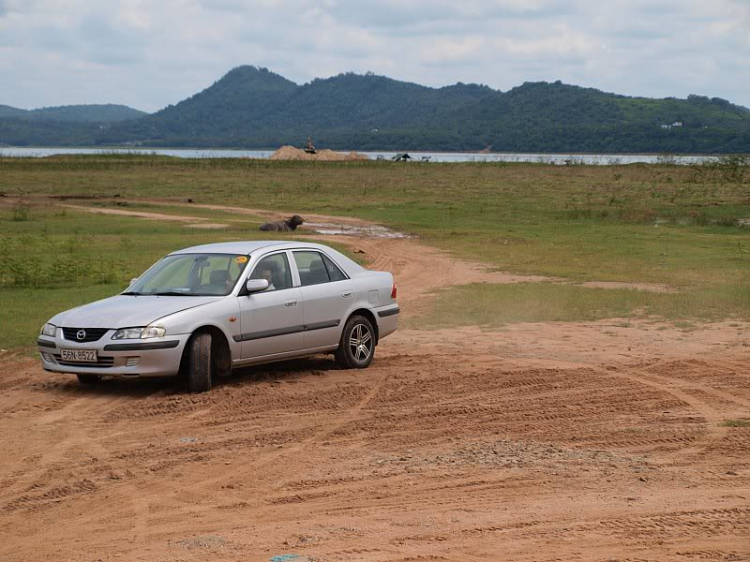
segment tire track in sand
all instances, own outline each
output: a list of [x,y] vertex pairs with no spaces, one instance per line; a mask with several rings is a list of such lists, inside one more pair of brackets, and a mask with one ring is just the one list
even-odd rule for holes
[[[264,486],[269,480],[277,480],[283,473],[288,472],[294,466],[292,461],[300,456],[298,455],[311,445],[324,441],[338,430],[357,419],[363,410],[367,407],[386,385],[390,372],[386,370],[378,375],[374,383],[357,404],[351,407],[335,419],[333,423],[322,428],[309,437],[297,443],[266,455],[261,459],[249,463],[243,467],[242,474],[234,473],[227,475],[223,475],[201,481],[200,488],[210,494],[212,489],[219,484],[237,479],[243,474],[253,479],[258,489],[273,491]],[[202,512],[209,508],[202,508],[195,511]],[[269,470],[273,466],[273,471]]]
[[[692,446],[680,449],[668,455],[675,459],[684,457],[703,452],[712,443],[725,438],[728,434],[729,428],[721,424],[725,419],[725,415],[705,401],[689,393],[679,385],[683,381],[654,374],[648,371],[637,369],[627,369],[626,371],[614,370],[608,371],[608,374],[647,386],[673,396],[686,404],[698,413],[706,421],[706,432],[702,438],[698,437]],[[747,401],[740,399],[735,399],[743,404]],[[698,386],[686,382],[686,386]]]
[[[245,463],[229,472],[209,475],[204,478],[194,480],[190,493],[192,497],[189,506],[184,501],[185,492],[179,483],[163,482],[160,487],[162,494],[159,517],[163,519],[173,516],[198,518],[215,513],[214,501],[216,490],[239,480],[252,484],[254,501],[262,503],[276,495],[283,484],[285,475],[298,472],[300,463],[307,464],[304,453],[312,445],[322,443],[341,428],[355,421],[387,384],[390,372],[386,369],[378,375],[359,401],[318,431],[296,443],[285,442],[284,448],[264,453],[262,457]],[[145,504],[141,502],[142,509]]]

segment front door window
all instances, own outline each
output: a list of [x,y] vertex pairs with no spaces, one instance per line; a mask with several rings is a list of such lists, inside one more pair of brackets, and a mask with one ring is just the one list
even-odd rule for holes
[[271,291],[292,288],[292,277],[288,259],[286,253],[279,253],[264,258],[259,261],[249,279],[266,279],[269,283],[269,288],[265,291]]

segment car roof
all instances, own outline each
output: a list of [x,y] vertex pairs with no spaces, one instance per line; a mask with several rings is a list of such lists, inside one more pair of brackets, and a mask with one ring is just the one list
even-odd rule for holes
[[260,240],[262,241],[248,241],[226,242],[200,245],[186,248],[172,252],[171,254],[208,253],[229,254],[249,254],[263,248],[272,248],[276,246],[280,248],[283,246],[290,246],[289,242]]
[[328,246],[320,244],[301,241],[287,241],[258,240],[252,241],[225,242],[195,246],[173,252],[169,255],[204,253],[229,254],[240,255],[244,254],[249,255],[259,250],[268,251],[294,249],[315,249],[324,251],[331,257],[351,275],[366,272],[364,268],[343,254]]
[[200,253],[235,254],[250,254],[259,250],[269,251],[289,249],[308,248],[323,250],[328,252],[335,251],[328,246],[320,244],[301,241],[274,241],[261,240],[257,241],[246,241],[215,243],[195,246],[171,252],[170,255]]

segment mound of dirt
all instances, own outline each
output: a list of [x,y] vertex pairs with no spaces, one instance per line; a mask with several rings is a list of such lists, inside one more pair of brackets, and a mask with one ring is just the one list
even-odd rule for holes
[[336,152],[328,149],[319,150],[314,154],[307,153],[303,150],[290,146],[283,146],[276,151],[270,158],[272,160],[298,160],[321,161],[340,161],[363,160],[368,160],[367,156],[353,151],[349,153]]

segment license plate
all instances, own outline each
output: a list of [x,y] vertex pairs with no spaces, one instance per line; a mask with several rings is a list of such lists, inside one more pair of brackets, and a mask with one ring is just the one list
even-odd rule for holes
[[93,350],[61,350],[61,359],[65,361],[84,362],[98,362],[97,352]]

